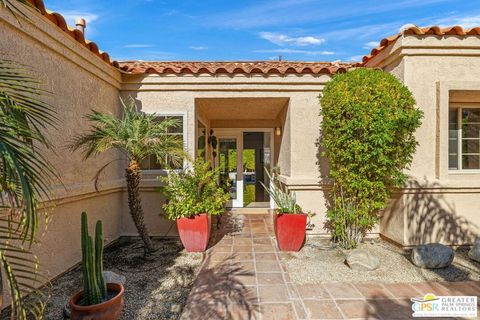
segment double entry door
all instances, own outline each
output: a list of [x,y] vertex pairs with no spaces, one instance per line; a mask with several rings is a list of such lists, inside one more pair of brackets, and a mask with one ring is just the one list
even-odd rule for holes
[[229,207],[238,208],[246,207],[253,208],[270,208],[270,198],[263,185],[268,187],[271,185],[265,170],[270,171],[273,165],[273,129],[213,129],[217,140],[217,149],[216,166],[220,169],[221,177],[221,183],[228,188],[230,195]]

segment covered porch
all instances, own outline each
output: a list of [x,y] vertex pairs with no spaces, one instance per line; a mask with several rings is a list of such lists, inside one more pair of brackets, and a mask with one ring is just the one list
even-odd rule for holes
[[273,208],[273,203],[262,185],[268,186],[270,182],[265,170],[269,171],[278,166],[285,152],[284,141],[288,135],[284,133],[289,102],[289,98],[285,97],[264,98],[260,97],[248,97],[216,98],[195,98],[195,156],[211,161],[214,166],[220,168],[222,179],[222,184],[228,185],[231,199],[227,205],[232,208]]

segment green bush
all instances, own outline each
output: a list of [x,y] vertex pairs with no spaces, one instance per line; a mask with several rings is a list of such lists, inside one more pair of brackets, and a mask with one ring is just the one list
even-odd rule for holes
[[378,221],[378,212],[386,207],[392,188],[403,186],[407,178],[404,171],[411,163],[417,144],[414,133],[421,123],[422,113],[415,105],[415,101],[409,89],[403,85],[392,75],[379,70],[363,68],[335,76],[326,86],[320,99],[322,121],[320,146],[329,163],[329,177],[333,184],[330,207],[327,213],[327,226],[331,231],[334,238],[344,248],[354,248]]
[[184,217],[192,217],[198,214],[205,213],[212,215],[217,215],[223,213],[225,204],[229,199],[229,194],[217,185],[219,178],[219,169],[210,169],[210,164],[199,159],[194,164],[193,168],[180,173],[172,172],[167,176],[159,178],[165,185],[161,190],[164,195],[168,198],[168,202],[163,206],[167,218],[173,220]]

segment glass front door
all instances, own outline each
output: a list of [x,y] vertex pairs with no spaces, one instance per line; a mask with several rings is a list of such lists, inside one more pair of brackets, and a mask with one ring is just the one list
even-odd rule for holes
[[269,186],[268,176],[265,174],[265,170],[271,171],[272,167],[272,133],[269,131],[246,131],[239,129],[217,129],[215,130],[218,141],[217,150],[218,157],[215,162],[221,172],[220,184],[230,193],[230,200],[227,206],[237,208],[241,207],[258,208],[270,208],[270,197],[262,185]]
[[249,207],[268,208],[270,205],[270,198],[264,187],[264,185],[268,187],[270,183],[265,170],[271,171],[270,158],[271,158],[270,137],[270,132],[243,132],[242,165],[243,163],[243,189],[244,187],[243,207]]
[[220,184],[230,193],[230,200],[227,206],[232,207],[238,207],[241,202],[243,190],[240,182],[238,178],[238,170],[239,156],[237,138],[233,137],[229,138],[221,138],[218,139],[218,165],[220,172]]

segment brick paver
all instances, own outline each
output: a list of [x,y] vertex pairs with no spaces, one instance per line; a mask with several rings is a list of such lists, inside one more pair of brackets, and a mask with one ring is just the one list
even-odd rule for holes
[[181,320],[226,319],[293,320],[308,319],[411,319],[411,297],[431,293],[438,295],[480,295],[480,282],[471,281],[450,283],[449,282],[403,283],[384,284],[380,283],[331,283],[298,285],[291,282],[288,272],[279,256],[274,235],[271,215],[261,214],[234,215],[229,213],[223,217],[219,228],[213,227],[212,241],[206,254],[204,263],[189,296]]

